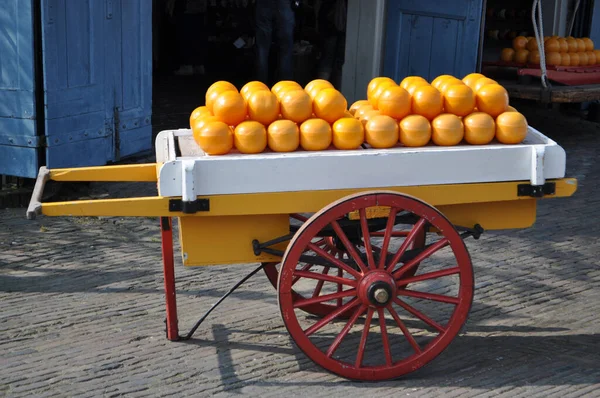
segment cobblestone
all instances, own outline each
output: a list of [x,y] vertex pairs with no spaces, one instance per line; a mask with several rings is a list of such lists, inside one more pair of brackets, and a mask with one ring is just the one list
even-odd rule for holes
[[[451,346],[430,365],[399,380],[379,383],[357,383],[341,379],[317,367],[294,346],[280,318],[275,291],[265,278],[255,277],[236,292],[202,325],[192,341],[175,343],[165,340],[163,288],[158,220],[153,218],[43,218],[27,222],[22,209],[0,210],[0,343],[3,349],[0,364],[0,395],[13,397],[36,396],[250,396],[277,397],[314,396],[511,397],[595,397],[600,389],[600,224],[597,219],[600,201],[600,126],[532,107],[527,115],[532,125],[557,140],[567,151],[568,175],[579,179],[579,191],[571,198],[540,201],[536,225],[531,229],[488,232],[478,241],[467,242],[475,266],[476,288],[475,301],[466,328]],[[176,271],[180,325],[183,332],[224,293],[251,268],[248,264],[184,269],[176,257]],[[90,184],[86,197],[153,195],[153,184]]]

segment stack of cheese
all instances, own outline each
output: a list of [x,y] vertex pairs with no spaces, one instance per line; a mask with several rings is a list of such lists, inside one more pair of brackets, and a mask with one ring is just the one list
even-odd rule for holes
[[413,147],[425,146],[432,142],[436,145],[445,146],[459,145],[463,142],[476,145],[486,145],[495,139],[501,144],[516,144],[523,141],[527,133],[527,122],[524,116],[509,105],[509,99],[507,91],[495,81],[477,73],[466,75],[462,80],[449,75],[439,76],[430,83],[421,77],[411,76],[404,79],[399,85],[388,77],[379,77],[372,80],[367,89],[367,100],[358,101],[351,106],[350,112],[366,126],[366,142],[373,148],[388,148],[396,145],[398,141],[404,146]]
[[190,126],[197,143],[207,155],[223,155],[234,151],[247,154],[260,153],[268,149],[275,152],[314,151],[333,149],[351,150],[363,147],[388,148],[402,145],[412,147],[430,145],[452,146],[465,142],[469,144],[484,145],[495,139],[500,143],[513,144],[522,142],[527,132],[527,122],[524,116],[510,106],[507,91],[495,81],[475,72],[461,80],[449,75],[439,76],[430,83],[421,77],[413,76],[407,77],[399,84],[387,77],[375,77],[367,87],[367,100],[356,101],[348,111],[346,98],[326,80],[314,80],[303,88],[294,81],[280,81],[270,89],[261,82],[249,82],[239,91],[229,82],[221,81],[214,83],[206,92],[205,105],[195,109],[190,117]]
[[[600,64],[600,50],[595,50],[593,41],[588,38],[574,38],[570,36],[566,38],[558,36],[544,37],[544,49],[546,64],[552,66],[590,66]],[[539,47],[536,39],[532,37],[517,36],[512,43],[512,48],[506,48],[502,49],[500,57],[502,61],[509,62],[514,62],[518,64],[525,64],[540,65],[540,59]]]
[[347,99],[326,80],[314,80],[304,88],[294,81],[280,81],[270,89],[263,83],[255,81],[247,83],[240,91],[229,82],[221,81],[214,83],[206,92],[205,105],[194,110],[190,118],[190,125],[196,141],[203,151],[210,155],[222,155],[234,150],[246,154],[260,153],[268,149],[278,152],[290,152],[301,148],[308,151],[316,151],[328,149],[332,146],[338,149],[357,149],[364,141],[364,127],[347,112]]

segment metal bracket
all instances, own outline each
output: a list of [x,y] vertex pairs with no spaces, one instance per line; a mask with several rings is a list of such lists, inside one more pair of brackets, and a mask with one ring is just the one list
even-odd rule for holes
[[517,195],[519,196],[542,197],[546,195],[554,195],[556,191],[556,184],[553,182],[549,182],[542,185],[519,184],[518,186]]
[[196,199],[197,196],[195,192],[194,181],[194,177],[195,161],[191,160],[183,160],[181,163],[181,172],[182,194],[182,200],[185,202],[190,202]]
[[483,227],[479,224],[475,224],[472,228],[464,227],[456,225],[455,224],[455,229],[461,233],[460,235],[462,239],[464,239],[468,237],[473,237],[477,241],[480,237],[485,231]]
[[41,136],[28,136],[10,135],[0,134],[0,145],[15,146],[27,147],[34,148],[38,147],[43,146],[41,142]]
[[542,87],[540,94],[540,99],[543,104],[547,104],[551,103],[552,95],[552,88],[550,85],[546,88],[544,88]]
[[182,212],[186,214],[193,214],[197,212],[206,212],[210,211],[210,203],[209,199],[198,199],[191,201],[184,201],[180,199],[169,199],[169,212]]
[[540,145],[535,145],[531,147],[531,172],[530,183],[535,186],[539,185],[543,185],[545,182],[544,168],[545,154],[545,150],[544,146]]
[[112,19],[113,17],[113,0],[106,0],[106,19]]
[[161,222],[160,222],[162,230],[165,231],[170,231],[171,229],[170,217],[161,217]]

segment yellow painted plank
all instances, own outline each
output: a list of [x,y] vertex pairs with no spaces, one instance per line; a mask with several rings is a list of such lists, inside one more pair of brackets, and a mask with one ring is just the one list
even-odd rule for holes
[[[187,266],[199,266],[280,261],[280,257],[264,253],[255,256],[251,241],[265,242],[287,234],[289,230],[289,219],[287,215],[254,215],[252,216],[191,217],[179,218],[181,250],[183,264]],[[486,230],[527,228],[534,224],[536,217],[536,199],[519,201],[497,202],[442,206],[438,209],[455,225],[470,227],[479,224]],[[288,242],[273,247],[285,252]]]
[[[390,207],[382,206],[374,206],[366,209],[365,212],[367,219],[382,218],[388,218],[390,211]],[[358,210],[352,212],[347,215],[350,220],[358,220],[360,217],[360,213]]]
[[[280,257],[265,253],[258,255],[254,254],[252,243],[255,239],[261,242],[266,242],[285,235],[289,234],[289,215],[254,215],[252,216],[194,217],[183,217],[179,219],[179,226],[182,258],[184,266],[193,266],[280,261]],[[271,247],[283,251],[287,246],[287,242]]]
[[[476,224],[485,225],[484,229],[498,229],[525,228],[531,226],[534,222],[536,218],[536,206],[537,200],[530,198],[527,200],[516,200],[497,202],[485,202],[447,205],[435,206],[439,211],[451,220],[453,224],[468,227],[472,227]],[[366,215],[368,219],[377,218],[388,218],[391,208],[382,206],[375,206],[366,209]],[[358,211],[349,213],[349,220],[360,220],[360,215]]]
[[440,206],[437,209],[455,225],[471,228],[478,223],[486,230],[518,229],[531,227],[535,223],[536,215],[537,201],[531,198],[528,200],[463,204]]
[[[517,185],[529,182],[505,182],[501,183],[485,183],[403,187],[321,191],[293,192],[257,194],[225,195],[210,196],[211,215],[307,213],[318,211],[327,205],[348,195],[360,192],[379,190],[401,192],[418,198],[429,204],[436,206],[456,204],[519,200],[527,200],[532,198],[517,196]],[[550,197],[570,196],[576,191],[576,179],[561,179],[556,181],[556,194]]]
[[49,216],[112,216],[135,217],[149,217],[172,216],[174,217],[185,214],[169,212],[168,204],[170,198],[156,196],[154,197],[122,198],[116,199],[89,200],[85,200],[65,202],[51,202],[42,204],[42,214]]
[[[226,195],[218,195],[207,197],[210,201],[210,211],[185,216],[205,217],[210,216],[304,213],[316,212],[334,201],[350,194],[377,189],[358,189],[356,190],[342,190]],[[439,206],[461,204],[531,200],[531,197],[517,197],[517,185],[524,182],[509,182],[503,183],[465,184],[388,188],[382,190],[402,192],[416,197],[434,206]],[[134,198],[45,203],[42,206],[42,214],[49,216],[173,216],[181,216],[185,214],[169,212],[168,207],[169,198],[163,197]],[[572,196],[578,186],[575,179],[556,179],[556,194],[546,198]]]
[[50,179],[56,181],[79,181],[130,182],[156,182],[158,173],[157,166],[155,163],[148,163],[146,164],[137,164],[108,166],[88,167],[74,168],[54,169],[50,170]]

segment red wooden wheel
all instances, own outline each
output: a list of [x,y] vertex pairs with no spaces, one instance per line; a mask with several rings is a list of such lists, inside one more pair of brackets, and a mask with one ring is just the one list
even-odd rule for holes
[[[346,378],[362,380],[380,380],[396,378],[418,369],[432,360],[444,350],[459,332],[467,318],[473,298],[473,275],[470,257],[462,239],[452,224],[436,209],[417,199],[393,192],[370,192],[350,196],[330,205],[314,215],[300,228],[290,243],[283,258],[278,285],[279,305],[285,325],[298,347],[315,362],[326,369]],[[336,258],[312,242],[324,228],[333,228],[349,255],[347,259]],[[374,206],[389,207],[390,211],[382,237],[371,237],[371,223],[366,216],[366,209]],[[338,271],[335,275],[324,274],[316,269],[306,269],[307,252],[312,252]],[[319,319],[308,317],[302,311],[309,305],[335,303],[336,309]],[[430,226],[439,231],[438,239],[421,249],[415,240]],[[318,294],[309,297],[298,292],[299,285],[322,284]],[[347,215],[357,209],[360,215],[359,226],[349,224]],[[413,225],[407,233],[398,233],[398,226],[401,222]],[[349,315],[344,319],[339,318],[340,314]]]

